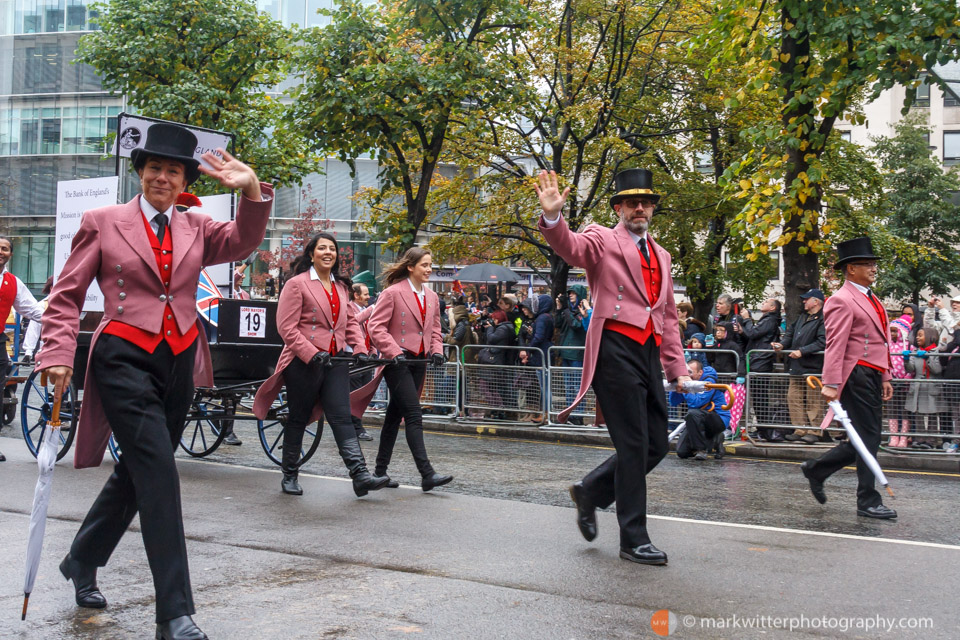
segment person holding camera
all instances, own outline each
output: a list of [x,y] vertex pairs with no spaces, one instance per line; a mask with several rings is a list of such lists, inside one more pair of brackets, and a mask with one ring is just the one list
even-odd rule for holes
[[440,367],[444,362],[439,313],[439,300],[437,294],[425,286],[432,272],[432,256],[429,250],[413,246],[403,254],[399,261],[386,267],[383,276],[386,287],[380,295],[367,325],[372,344],[386,358],[394,362],[381,368],[370,383],[350,395],[353,415],[362,415],[383,378],[387,381],[390,397],[381,431],[375,473],[377,478],[385,478],[388,487],[395,488],[400,485],[386,474],[399,431],[400,421],[404,422],[406,439],[421,477],[421,488],[425,492],[453,481],[453,476],[437,474],[430,462],[424,445],[422,411],[420,401],[428,360],[431,366]]
[[341,457],[352,479],[354,492],[358,497],[386,486],[387,480],[374,478],[369,472],[351,419],[349,401],[349,368],[345,361],[332,362],[332,356],[346,356],[345,346],[350,345],[358,365],[367,361],[367,350],[351,299],[352,282],[340,273],[338,244],[332,235],[321,231],[305,245],[303,253],[290,264],[293,277],[288,280],[279,300],[277,311],[277,330],[285,343],[274,373],[256,392],[253,411],[260,420],[265,418],[282,387],[286,387],[290,414],[283,432],[281,491],[291,495],[302,495],[303,491],[297,480],[303,435],[307,425],[325,417],[331,428]]
[[[747,308],[741,309],[740,322],[733,325],[735,333],[739,333],[746,342],[745,350],[748,360],[747,367],[749,372],[768,373],[773,372],[774,354],[766,352],[773,350],[773,344],[778,342],[780,337],[781,307],[780,301],[769,297],[760,305],[761,317],[756,323]],[[770,424],[774,422],[774,409],[778,402],[772,396],[770,384],[757,384],[754,394],[754,408],[758,424]],[[780,429],[772,428],[762,428],[757,430],[763,438],[771,442],[783,442],[783,436]],[[765,351],[762,353],[749,354],[753,350]]]

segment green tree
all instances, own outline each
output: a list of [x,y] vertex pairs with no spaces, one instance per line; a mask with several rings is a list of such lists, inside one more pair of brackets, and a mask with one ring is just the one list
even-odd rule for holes
[[769,252],[772,247],[783,248],[788,316],[792,319],[799,311],[798,294],[819,283],[818,255],[829,249],[823,235],[830,234],[834,221],[831,216],[832,194],[823,189],[827,180],[823,157],[836,121],[842,116],[858,124],[864,120],[855,107],[899,83],[909,86],[907,100],[912,100],[920,71],[957,58],[960,15],[957,3],[940,0],[771,0],[720,0],[713,25],[700,42],[714,49],[713,66],[719,70],[738,64],[755,76],[727,104],[734,105],[749,93],[775,92],[781,103],[777,118],[750,129],[751,149],[728,169],[726,178],[733,194],[745,202],[737,220],[749,242],[746,251],[753,260]]
[[531,19],[522,0],[412,0],[366,4],[358,0],[342,0],[331,14],[332,24],[306,33],[300,67],[304,80],[296,93],[295,126],[309,134],[317,149],[336,154],[345,161],[370,153],[380,162],[381,186],[372,192],[372,232],[386,239],[388,247],[401,251],[413,245],[418,231],[430,213],[426,202],[442,162],[449,133],[453,127],[469,127],[472,120],[525,88],[510,81],[515,61],[506,44]]
[[919,303],[921,290],[928,289],[941,296],[960,281],[960,254],[956,251],[960,243],[960,208],[955,201],[960,191],[960,177],[952,170],[945,171],[940,162],[931,155],[927,139],[930,130],[916,117],[909,117],[894,125],[894,136],[876,138],[874,150],[884,171],[886,200],[882,205],[882,212],[886,213],[889,233],[900,244],[897,248],[898,259],[883,265],[879,290],[886,294],[909,299],[915,304]]
[[[284,125],[286,108],[270,91],[288,75],[297,33],[259,12],[252,0],[114,0],[96,5],[98,30],[79,39],[77,61],[91,65],[101,77],[105,88],[126,95],[129,104],[140,114],[236,134],[235,154],[256,169],[262,178],[282,185],[298,182],[300,176],[316,171],[318,167],[301,132]],[[208,189],[203,178],[194,189],[202,194]]]

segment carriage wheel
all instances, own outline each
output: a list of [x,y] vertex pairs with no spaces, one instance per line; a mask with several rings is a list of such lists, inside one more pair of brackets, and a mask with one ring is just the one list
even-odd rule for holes
[[[271,409],[266,420],[258,420],[258,432],[261,445],[269,459],[279,466],[282,462],[282,450],[283,436],[288,413],[288,408],[285,401],[285,392],[281,394]],[[305,431],[301,448],[301,456],[298,462],[298,466],[305,464],[314,454],[320,442],[322,434],[322,417],[318,423],[308,425]]]
[[198,392],[186,420],[186,426],[180,440],[180,447],[193,457],[204,457],[210,454],[219,447],[226,435],[225,422],[235,414],[235,407],[229,403],[214,399],[206,399]]
[[[42,385],[39,371],[34,371],[25,382],[21,402],[21,426],[25,441],[32,455],[36,458],[44,433],[44,428],[51,417],[54,400],[54,388],[52,384]],[[76,400],[76,389],[71,385],[65,390],[61,405],[60,413],[61,427],[59,434],[60,445],[56,460],[62,459],[71,446],[75,435],[76,422],[75,417],[79,411],[79,404]]]

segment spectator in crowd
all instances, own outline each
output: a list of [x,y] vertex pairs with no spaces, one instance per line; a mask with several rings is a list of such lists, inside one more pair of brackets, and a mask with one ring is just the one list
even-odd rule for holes
[[[557,301],[556,322],[556,335],[559,346],[564,348],[559,349],[560,366],[564,368],[563,381],[567,406],[572,405],[579,389],[580,373],[574,369],[582,369],[584,349],[586,338],[586,331],[582,324],[583,319],[580,302],[585,295],[585,288],[579,285],[575,285],[567,292],[567,296],[558,296]],[[582,424],[582,418],[572,415],[570,419],[571,424]]]
[[480,359],[480,364],[486,364],[503,366],[512,363],[508,361],[508,350],[501,347],[515,346],[515,336],[504,312],[499,309],[490,314],[490,318],[483,322],[484,334],[484,343],[488,346],[481,350]]
[[530,348],[539,350],[531,353],[531,362],[534,367],[542,367],[544,363],[543,358],[547,357],[549,348],[553,346],[553,338],[555,331],[555,325],[552,312],[553,304],[550,294],[540,294],[537,299],[537,304],[535,308],[536,315],[534,321],[533,333],[529,343]]
[[440,312],[440,317],[441,337],[445,339],[450,333],[450,320],[447,311],[447,306],[445,298],[442,296],[438,296],[438,304]]
[[[351,301],[364,341],[365,348],[368,354],[372,355],[373,348],[367,328],[367,321],[371,315],[369,286],[361,283],[352,283],[351,290]],[[373,370],[356,374],[352,374],[349,379],[351,392],[359,389],[371,381],[374,377]],[[350,415],[358,439],[364,441],[372,441],[373,437],[365,430],[361,417]]]
[[477,356],[477,349],[467,349],[468,346],[478,344],[479,340],[471,324],[469,311],[461,297],[452,308],[453,329],[446,339],[446,343],[458,347],[463,363],[476,364]]
[[[942,369],[941,358],[929,355],[937,350],[938,333],[934,328],[925,326],[915,331],[913,345],[916,350],[903,352],[905,371],[915,374],[914,380],[909,386],[905,403],[905,409],[910,419],[912,433],[918,433],[923,426],[923,431],[934,431],[933,423],[939,411],[939,403],[940,385],[930,381],[941,377]],[[911,446],[920,449],[931,449],[940,445],[934,438],[914,437]]]
[[[746,341],[745,351],[749,360],[748,365],[748,372],[768,373],[773,371],[774,353],[756,353],[751,356],[750,352],[756,350],[772,350],[772,344],[778,342],[780,337],[781,305],[780,301],[769,297],[760,305],[761,318],[755,323],[748,309],[744,308],[741,312],[741,323],[734,326],[735,332],[739,332]],[[758,424],[771,424],[774,420],[774,409],[777,400],[771,397],[771,387],[767,384],[758,384],[753,394],[753,404]],[[760,437],[772,442],[783,442],[783,436],[780,429],[772,428],[759,429]]]
[[729,294],[724,293],[718,296],[715,306],[716,314],[714,317],[714,324],[721,322],[729,322],[734,323],[738,322],[740,310],[735,299]]
[[534,300],[528,299],[524,299],[519,304],[519,309],[521,313],[521,319],[520,328],[518,336],[518,342],[519,346],[529,346],[533,337],[534,323],[536,315],[534,309]]
[[[949,432],[955,436],[960,433],[960,385],[960,344],[960,332],[955,332],[953,340],[949,342],[940,350],[943,355],[940,359],[943,367],[943,378],[949,382],[944,384],[942,393],[946,422]],[[943,448],[950,453],[957,453],[960,448],[960,438],[955,437],[943,443]]]
[[693,306],[690,302],[684,301],[677,304],[678,315],[683,336],[683,342],[686,343],[696,332],[707,334],[707,328],[704,323],[693,317],[694,310]]
[[825,297],[820,289],[811,289],[801,296],[804,310],[785,334],[782,340],[772,344],[774,349],[785,354],[786,372],[790,374],[787,398],[791,424],[810,428],[802,428],[784,436],[787,441],[801,441],[808,444],[814,444],[824,436],[829,439],[828,435],[819,429],[825,413],[824,406],[819,390],[811,388],[806,382],[807,375],[820,375],[823,368],[823,351],[827,345],[822,310]]
[[[730,423],[730,412],[722,408],[726,403],[724,392],[718,389],[708,389],[701,393],[679,393],[675,391],[670,391],[670,404],[676,406],[685,403],[688,408],[685,418],[686,428],[681,433],[677,446],[677,458],[687,458],[692,457],[696,460],[706,460],[708,447],[716,446],[716,458],[720,459],[723,455],[722,443],[716,442],[728,428]],[[710,366],[703,367],[699,360],[690,360],[687,365],[691,380],[712,383],[717,383],[717,372]]]
[[709,366],[708,358],[703,350],[705,347],[706,339],[704,334],[697,332],[690,339],[685,342],[685,359],[689,362],[693,360],[697,360],[701,363],[701,367]]
[[518,398],[518,407],[522,410],[517,419],[522,422],[540,422],[541,416],[541,389],[538,377],[533,369],[531,352],[522,349],[518,354],[517,364],[520,368],[514,378],[514,386],[517,390]]
[[911,333],[910,338],[911,342],[915,341],[915,337],[916,331],[923,327],[923,319],[918,305],[910,303],[906,303],[902,305],[901,316],[905,315],[909,316],[911,324]]
[[950,309],[946,309],[941,298],[935,296],[929,300],[923,316],[923,325],[932,327],[940,332],[940,339],[939,346],[943,347],[956,337],[956,331],[960,323],[960,294],[950,301]]
[[742,415],[746,402],[746,389],[745,385],[746,363],[743,353],[742,348],[734,336],[733,323],[727,322],[722,322],[714,325],[714,346],[707,345],[707,355],[711,366],[720,374],[734,374],[736,378],[732,387],[734,396],[730,412],[730,435],[735,431]]
[[905,370],[903,353],[909,353],[911,348],[909,337],[911,330],[910,317],[901,317],[889,323],[890,334],[889,343],[891,376],[894,380],[893,385],[894,392],[893,396],[884,409],[887,415],[892,417],[888,418],[888,428],[892,435],[889,441],[889,447],[904,448],[910,444],[907,435],[896,435],[900,433],[907,434],[910,429],[909,421],[904,413],[904,409],[907,393],[907,386],[903,383],[898,383],[894,381],[914,378],[914,373]]

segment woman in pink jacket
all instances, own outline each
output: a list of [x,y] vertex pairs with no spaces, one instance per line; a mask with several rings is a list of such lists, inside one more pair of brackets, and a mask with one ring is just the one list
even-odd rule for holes
[[294,276],[287,281],[280,296],[277,313],[277,329],[285,344],[273,376],[262,385],[255,396],[254,412],[260,419],[264,418],[285,383],[290,415],[284,429],[282,452],[282,492],[301,496],[302,490],[298,482],[298,470],[302,440],[306,425],[325,416],[333,432],[339,451],[352,479],[354,492],[359,496],[386,486],[388,478],[374,478],[368,471],[350,415],[349,396],[349,368],[346,362],[331,362],[331,356],[345,354],[344,347],[348,344],[352,347],[355,361],[360,365],[367,360],[365,341],[350,300],[351,282],[339,273],[338,245],[332,235],[321,232],[308,241],[302,254],[290,265]]
[[405,425],[406,440],[422,478],[421,485],[423,492],[449,483],[454,477],[436,473],[427,456],[423,439],[420,397],[428,360],[433,367],[443,365],[443,346],[441,338],[438,295],[424,286],[432,273],[432,258],[429,250],[413,247],[405,252],[399,261],[387,267],[384,274],[385,289],[380,295],[367,326],[372,343],[385,359],[394,359],[393,364],[385,366],[370,384],[354,393],[369,399],[368,391],[379,385],[380,377],[385,378],[390,392],[390,398],[381,432],[375,472],[377,478],[384,478],[392,488],[399,485],[386,474],[402,419]]

